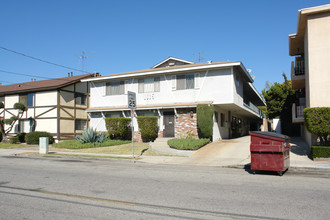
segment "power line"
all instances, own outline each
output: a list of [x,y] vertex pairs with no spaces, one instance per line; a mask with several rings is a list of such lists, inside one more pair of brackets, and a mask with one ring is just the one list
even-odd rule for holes
[[[42,78],[48,80],[55,80],[71,82],[72,80],[70,78],[66,79],[65,77],[59,78],[53,78],[40,76],[28,74],[26,74],[14,72],[2,70],[0,70],[0,72],[3,72],[4,73],[17,75],[33,77],[38,78]],[[2,82],[12,84],[19,84],[30,83],[28,82],[23,82],[21,83],[15,82],[16,83],[12,82],[4,81],[0,80],[0,82]],[[35,87],[32,85],[27,85],[30,86]],[[35,82],[37,81],[33,81],[31,82]]]
[[0,72],[11,74],[24,76],[33,77],[47,79],[53,79],[55,78],[45,77],[34,75],[26,74],[13,72],[2,70],[0,70]]
[[48,61],[37,58],[23,53],[12,50],[4,47],[0,46],[0,49],[2,49],[6,51],[14,53],[28,58],[36,60],[42,62],[53,65],[64,68],[76,71],[81,72],[92,74],[92,73],[73,68],[58,64]]

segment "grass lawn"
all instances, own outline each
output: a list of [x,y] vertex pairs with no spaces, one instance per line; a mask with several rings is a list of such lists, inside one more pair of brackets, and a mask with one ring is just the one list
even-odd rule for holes
[[0,149],[12,149],[23,148],[34,147],[38,145],[34,145],[20,144],[16,144],[4,143],[0,143]]
[[[53,146],[48,150],[52,151],[69,152],[96,153],[109,154],[123,154],[132,155],[132,142],[128,141],[107,140],[100,146],[96,145],[96,147],[92,144],[82,144],[76,140],[69,140],[67,141],[63,141],[59,143],[51,145]],[[149,149],[149,143],[140,143],[134,142],[134,156],[144,155],[157,156],[161,155]]]
[[116,140],[112,140],[108,139],[102,143],[99,143],[95,145],[93,143],[89,143],[81,144],[80,141],[73,139],[74,140],[70,140],[62,141],[58,143],[54,143],[52,146],[57,148],[76,149],[96,148],[120,145],[130,143],[131,141]]

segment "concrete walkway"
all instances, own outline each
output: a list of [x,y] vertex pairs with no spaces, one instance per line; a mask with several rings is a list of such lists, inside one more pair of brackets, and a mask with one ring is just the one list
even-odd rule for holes
[[[176,155],[174,156],[147,156],[143,155],[136,158],[140,162],[159,164],[170,164],[193,165],[209,166],[230,167],[238,167],[242,168],[250,163],[250,136],[246,136],[235,139],[216,141],[205,146],[197,151],[187,151],[183,152],[172,149],[167,146],[160,147],[163,154],[170,155]],[[290,164],[290,169],[317,169],[330,171],[330,161],[314,161],[309,158],[310,153],[307,144],[299,138],[292,138],[291,141]],[[38,147],[31,147],[33,148],[9,149],[0,149],[0,156],[11,156],[15,155],[26,156],[39,156],[38,154],[31,155],[23,153],[30,152],[38,152]],[[102,154],[94,153],[62,152],[55,152],[60,154],[88,155],[115,157],[122,157],[129,158],[133,155]],[[156,147],[154,146],[150,148],[157,151]],[[52,152],[51,147],[49,152]]]

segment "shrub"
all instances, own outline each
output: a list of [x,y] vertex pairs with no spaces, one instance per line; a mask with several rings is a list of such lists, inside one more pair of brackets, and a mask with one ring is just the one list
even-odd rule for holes
[[320,144],[324,146],[326,145],[330,145],[328,137],[330,133],[330,107],[316,107],[314,108],[305,108],[303,112],[304,112],[304,120],[307,130],[313,134],[317,135],[318,136],[320,140]]
[[328,146],[312,146],[312,157],[315,158],[330,158],[330,147]]
[[11,125],[14,121],[18,120],[18,117],[16,116],[12,116],[12,117],[8,119],[4,119],[3,122],[4,124]]
[[147,142],[154,141],[158,136],[158,117],[154,116],[139,116],[137,118],[139,129],[139,130],[141,133],[141,135],[143,142]]
[[213,105],[201,104],[199,104],[198,103],[196,113],[197,111],[197,122],[199,130],[200,136],[203,138],[207,138],[211,139],[213,134],[213,117],[214,109]]
[[26,108],[24,104],[20,103],[15,103],[13,107],[14,107],[14,109],[20,110],[24,111]]
[[168,145],[172,148],[180,150],[197,150],[203,146],[210,142],[210,139],[205,139],[207,138],[201,139],[192,139],[188,138],[184,139],[180,138],[181,139],[174,139],[168,140]]
[[75,138],[83,144],[88,143],[94,143],[92,144],[96,145],[96,143],[101,143],[105,141],[106,139],[106,135],[103,133],[97,133],[95,128],[95,130],[92,128],[88,128],[81,135],[75,136],[77,137]]
[[31,132],[26,134],[25,136],[25,140],[27,144],[39,144],[39,138],[42,137],[49,137],[49,144],[52,144],[54,142],[54,138],[53,137],[50,133],[46,132],[34,131],[36,132]]
[[9,137],[9,142],[12,144],[17,144],[19,141],[17,137],[16,136],[14,137]]
[[118,139],[127,140],[131,138],[131,129],[130,125],[131,119],[129,118],[106,118],[105,120],[106,124],[107,132],[108,130],[108,135],[110,138],[111,139]]
[[19,142],[21,143],[25,143],[25,137],[26,133],[23,132],[16,135],[16,137],[17,137]]

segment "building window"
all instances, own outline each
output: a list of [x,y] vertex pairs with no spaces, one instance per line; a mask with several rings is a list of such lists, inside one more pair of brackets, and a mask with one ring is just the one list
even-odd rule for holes
[[237,74],[236,73],[235,81],[236,87],[239,87],[240,83],[239,75]]
[[76,101],[76,104],[81,105],[86,105],[86,101],[87,99],[86,95],[80,93],[76,93],[75,95],[76,99],[75,97]]
[[87,127],[87,122],[86,120],[76,119],[75,122],[75,130],[85,130]]
[[117,81],[115,82],[107,82],[106,85],[106,95],[119,95],[124,94],[125,90],[125,85],[124,81]]
[[19,121],[19,132],[21,133],[25,132],[23,133],[28,133],[34,131],[35,127],[35,120],[31,118],[29,119],[24,119]]
[[194,89],[195,87],[195,79],[194,74],[190,74],[188,75],[177,75],[176,80],[177,84],[176,89],[179,90],[190,89]]
[[34,93],[29,93],[27,94],[23,94],[19,96],[19,103],[20,103],[28,107],[33,107],[34,105]]
[[138,92],[141,93],[155,92],[159,92],[160,90],[160,77],[153,77],[155,78],[151,78],[139,79],[138,82]]
[[116,118],[123,117],[122,112],[106,112],[104,113],[105,117],[110,118]]

